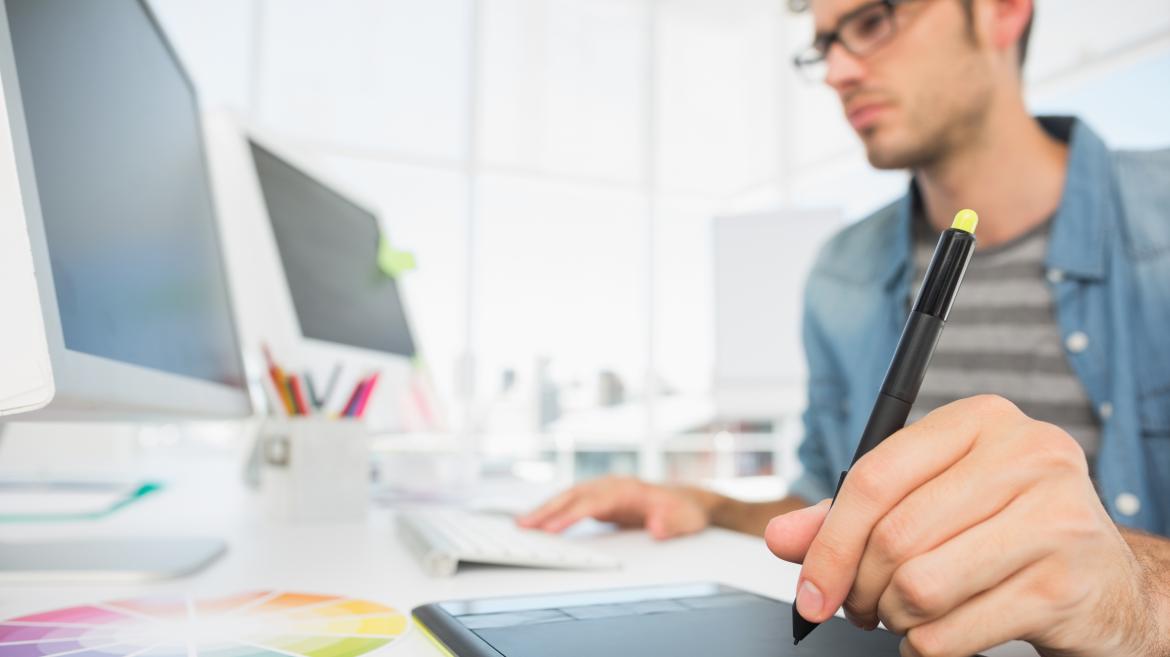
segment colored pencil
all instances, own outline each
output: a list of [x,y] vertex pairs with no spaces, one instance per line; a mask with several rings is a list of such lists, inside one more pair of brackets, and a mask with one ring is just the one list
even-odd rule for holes
[[288,377],[290,393],[297,407],[297,414],[302,415],[311,415],[311,408],[307,402],[298,376],[294,374]]
[[370,377],[363,393],[358,401],[353,415],[358,418],[362,418],[373,391],[379,379],[379,373],[375,373]]
[[363,378],[356,384],[354,389],[342,409],[341,416],[344,417],[349,417],[355,404],[361,393],[368,379]]

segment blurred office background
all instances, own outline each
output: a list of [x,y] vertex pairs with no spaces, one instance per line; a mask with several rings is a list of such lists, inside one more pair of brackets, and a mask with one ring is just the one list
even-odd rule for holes
[[[781,0],[156,0],[152,4],[194,78],[206,110],[227,110],[279,140],[374,205],[395,245],[414,252],[419,266],[402,280],[409,312],[449,430],[496,446],[519,445],[534,436],[583,451],[572,467],[578,475],[620,472],[689,480],[789,473],[791,443],[798,436],[803,370],[798,332],[800,288],[810,253],[828,232],[903,193],[905,176],[871,171],[830,90],[805,83],[789,66],[791,54],[810,39],[810,19],[790,12]],[[1170,145],[1170,5],[1163,0],[1041,0],[1027,71],[1029,97],[1037,111],[1079,114],[1118,147]]]

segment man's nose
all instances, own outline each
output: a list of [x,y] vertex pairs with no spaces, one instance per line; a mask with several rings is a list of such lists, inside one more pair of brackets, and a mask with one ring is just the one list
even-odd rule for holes
[[839,43],[833,43],[825,55],[826,75],[825,82],[839,93],[861,82],[865,73],[865,68],[860,58],[850,52]]

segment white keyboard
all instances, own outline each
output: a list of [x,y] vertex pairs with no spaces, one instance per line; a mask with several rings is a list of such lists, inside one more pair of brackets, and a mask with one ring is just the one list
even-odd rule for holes
[[512,519],[501,515],[478,513],[446,508],[400,510],[397,516],[399,534],[416,555],[426,573],[435,577],[453,576],[461,562],[556,569],[612,569],[620,567],[620,562],[610,557],[573,545],[571,539],[517,527]]

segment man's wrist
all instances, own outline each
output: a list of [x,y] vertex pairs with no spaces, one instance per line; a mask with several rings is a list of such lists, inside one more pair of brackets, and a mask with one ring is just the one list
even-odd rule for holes
[[800,498],[792,496],[769,502],[747,502],[719,494],[707,489],[692,489],[695,499],[705,511],[710,525],[754,535],[761,536],[771,518],[807,506],[808,502]]
[[1142,582],[1143,600],[1146,606],[1147,627],[1136,630],[1147,640],[1138,653],[1152,657],[1170,657],[1170,540],[1127,528],[1120,528],[1122,536],[1134,555]]
[[746,533],[756,533],[754,524],[750,522],[750,510],[752,505],[746,502],[715,493],[709,493],[710,497],[707,505],[709,518],[712,525]]
[[703,509],[709,524],[719,525],[718,519],[725,513],[726,506],[736,501],[727,497],[704,488],[693,486],[686,486],[681,489],[696,503]]
[[680,486],[675,489],[690,499],[702,509],[709,525],[738,530],[734,518],[742,514],[736,512],[736,506],[745,506],[745,503],[698,486]]

